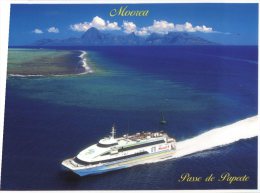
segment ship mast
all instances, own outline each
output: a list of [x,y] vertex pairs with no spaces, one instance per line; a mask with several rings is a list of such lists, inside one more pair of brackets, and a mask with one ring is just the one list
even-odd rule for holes
[[113,124],[111,133],[111,137],[114,138],[115,138],[116,130],[115,129],[115,125]]
[[167,122],[164,117],[163,112],[161,112],[162,120],[161,119],[160,124],[162,124],[162,125],[167,123]]

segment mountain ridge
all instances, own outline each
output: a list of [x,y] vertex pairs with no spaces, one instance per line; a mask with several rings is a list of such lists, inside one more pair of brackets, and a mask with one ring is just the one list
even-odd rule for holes
[[83,34],[78,38],[56,39],[42,39],[37,41],[32,44],[34,46],[134,46],[141,45],[139,46],[152,45],[217,45],[217,43],[213,42],[186,32],[170,32],[167,34],[163,34],[153,33],[145,37],[137,36],[134,32],[129,34],[119,34],[105,33],[93,27],[92,27]]

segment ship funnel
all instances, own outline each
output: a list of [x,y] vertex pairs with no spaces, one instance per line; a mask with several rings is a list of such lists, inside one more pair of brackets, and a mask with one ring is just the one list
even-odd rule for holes
[[115,138],[116,130],[115,129],[115,125],[113,124],[111,133],[111,137],[114,138]]

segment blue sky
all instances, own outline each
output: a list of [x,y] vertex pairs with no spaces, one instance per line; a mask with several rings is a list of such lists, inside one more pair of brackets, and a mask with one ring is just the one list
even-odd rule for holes
[[[141,36],[146,36],[152,33],[158,33],[165,34],[172,31],[183,31],[194,34],[219,43],[233,45],[257,45],[258,39],[258,4],[206,4],[198,3],[196,4],[103,4],[83,4],[79,5],[45,4],[37,4],[33,5],[27,4],[15,4],[11,5],[9,45],[22,45],[29,44],[39,39],[48,38],[62,39],[72,37],[80,37],[85,31],[91,27],[95,27],[100,30],[112,33],[134,33]],[[127,17],[119,16],[111,17],[109,14],[112,9],[118,9],[122,6],[128,6],[127,10],[149,10],[149,15],[146,17]]]

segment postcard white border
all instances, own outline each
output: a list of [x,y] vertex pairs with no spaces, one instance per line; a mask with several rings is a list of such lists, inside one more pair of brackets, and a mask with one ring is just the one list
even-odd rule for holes
[[[160,3],[258,3],[258,10],[259,8],[259,2],[256,0],[73,0],[75,1],[69,0],[0,0],[0,150],[2,150],[4,119],[5,97],[6,82],[7,66],[8,46],[9,32],[9,28],[10,10],[11,4],[137,4]],[[203,192],[226,193],[233,193],[235,192],[240,193],[251,192],[253,193],[260,192],[260,179],[259,175],[260,171],[260,166],[259,153],[258,156],[258,189],[254,190],[238,190],[234,189],[228,190],[162,190],[159,192],[186,192],[199,193]],[[258,120],[259,118],[259,112],[260,106],[259,102],[260,84],[259,76],[260,72],[259,64],[260,58],[259,59],[260,53],[259,47],[260,43],[259,34],[260,30],[259,19],[259,9],[258,12]],[[2,151],[0,151],[0,166],[2,166]],[[135,192],[150,193],[150,191],[127,191],[130,192]],[[260,148],[260,143],[258,138],[258,151]],[[1,184],[1,168],[0,170],[0,186]],[[100,192],[114,192],[112,191],[97,191]],[[93,191],[87,191],[82,190],[85,192],[95,192]],[[7,191],[10,192],[19,192],[17,191]],[[57,192],[65,192],[63,191],[54,191]],[[23,191],[26,192],[32,192],[30,191]],[[43,192],[49,192],[47,191],[40,191]]]
[[[9,22],[10,8],[10,4],[8,1],[2,2],[1,0],[0,5],[0,151],[0,163],[2,168],[2,149],[4,121],[4,116],[5,98],[5,94],[7,65],[8,46],[9,30]],[[0,173],[0,186],[1,184],[1,171]]]

